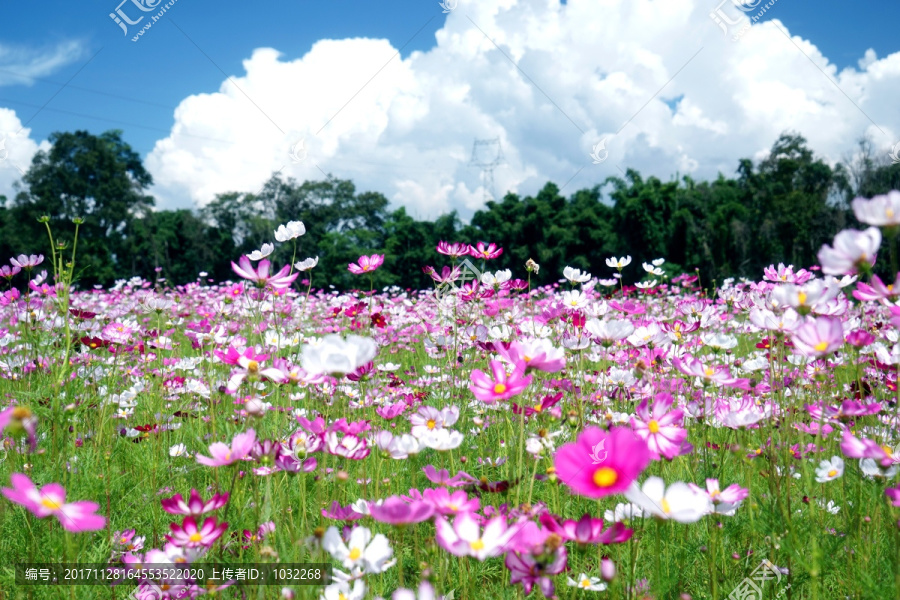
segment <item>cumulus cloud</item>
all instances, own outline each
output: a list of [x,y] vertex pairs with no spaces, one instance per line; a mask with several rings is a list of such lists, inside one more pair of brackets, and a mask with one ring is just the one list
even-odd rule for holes
[[50,150],[50,144],[45,140],[39,143],[31,138],[31,128],[22,128],[22,123],[13,110],[0,108],[0,195],[6,195],[11,200],[15,191],[13,187],[14,183],[20,180],[29,167],[33,156],[40,150]]
[[[549,180],[564,185],[566,195],[632,169],[666,179],[677,173],[701,179],[734,174],[739,158],[763,158],[780,133],[788,129],[804,135],[817,154],[834,163],[855,149],[858,138],[868,134],[881,152],[900,140],[900,118],[893,102],[900,92],[900,52],[880,59],[871,49],[859,58],[858,67],[838,70],[812,41],[795,36],[778,19],[778,1],[735,0],[569,0],[564,6],[557,0],[460,0],[436,35],[436,47],[401,58],[389,41],[363,38],[318,41],[302,58],[286,57],[274,48],[257,48],[215,92],[193,94],[178,105],[170,135],[158,141],[145,163],[157,182],[153,190],[161,208],[206,204],[223,191],[257,192],[274,171],[298,179],[320,179],[327,173],[354,181],[359,189],[379,191],[421,218],[456,209],[466,218],[482,204],[481,170],[470,165],[474,139],[500,139],[504,162],[494,170],[495,192],[534,193]],[[603,140],[609,155],[594,165],[591,149]],[[289,152],[302,138],[307,157],[298,161]],[[774,20],[750,24],[761,9]]]

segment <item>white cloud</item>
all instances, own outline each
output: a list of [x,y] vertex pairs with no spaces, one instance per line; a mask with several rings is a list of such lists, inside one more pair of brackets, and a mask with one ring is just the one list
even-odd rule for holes
[[61,41],[54,46],[38,48],[27,46],[0,43],[0,86],[9,85],[30,85],[34,83],[34,78],[39,78],[51,74],[66,65],[81,59],[86,51],[84,44],[76,40]]
[[22,127],[22,123],[13,110],[0,108],[0,195],[6,195],[10,201],[15,193],[13,186],[14,182],[19,181],[24,173],[28,170],[32,159],[38,150],[50,150],[50,144],[45,140],[39,143],[31,139],[31,129]]
[[[548,181],[566,185],[565,196],[630,168],[667,180],[677,172],[703,179],[734,175],[740,157],[763,157],[781,132],[789,129],[804,135],[818,155],[835,162],[856,148],[856,139],[867,133],[885,154],[900,132],[895,100],[900,94],[900,52],[880,58],[871,50],[859,59],[858,67],[839,70],[809,41],[792,35],[778,19],[778,1],[766,10],[774,20],[754,25],[731,41],[765,3],[742,0],[746,13],[726,2],[721,8],[733,24],[725,34],[710,17],[722,0],[569,0],[566,6],[555,0],[460,0],[436,35],[436,47],[401,59],[389,41],[361,38],[319,41],[303,57],[291,59],[270,48],[257,48],[243,64],[243,71],[224,81],[216,92],[191,95],[179,104],[171,134],[158,142],[145,161],[156,182],[153,192],[162,208],[206,203],[223,191],[257,191],[275,170],[301,180],[323,178],[323,172],[354,181],[360,190],[378,190],[419,217],[430,217],[457,208],[465,218],[481,205],[480,170],[469,165],[474,139],[501,139],[505,163],[494,170],[496,195],[508,190],[531,195]],[[592,165],[591,148],[606,136],[609,159]],[[308,156],[303,162],[292,162],[289,151],[302,137]]]

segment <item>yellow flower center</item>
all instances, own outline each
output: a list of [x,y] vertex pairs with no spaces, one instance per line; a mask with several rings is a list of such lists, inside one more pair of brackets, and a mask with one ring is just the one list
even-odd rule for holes
[[348,600],[348,598],[343,592],[339,592],[338,599],[339,600]]
[[493,388],[493,392],[496,394],[503,394],[507,390],[507,386],[506,385],[502,383],[497,383]]
[[231,451],[228,451],[225,456],[225,460],[228,461],[232,460],[231,459]]
[[258,371],[259,367],[259,363],[254,360],[250,360],[248,364],[247,370],[254,373]]
[[882,448],[884,451],[888,456],[888,457],[892,457],[893,455],[893,450],[891,447],[887,446],[883,446]]
[[707,367],[704,371],[704,372],[707,377],[711,377],[714,375],[714,371],[711,367]]
[[807,299],[807,294],[803,291],[799,292],[797,297],[799,306],[800,305],[804,305],[805,304]]
[[581,581],[581,587],[586,588],[590,587],[591,584],[589,579],[585,578]]
[[452,504],[448,505],[448,508],[454,512],[456,512],[459,510],[459,506],[455,504]]
[[823,352],[827,349],[828,345],[827,341],[822,341],[820,342],[814,346],[814,349],[819,352]]
[[837,470],[835,469],[831,469],[827,474],[828,477],[835,477],[837,474]]
[[191,535],[190,534],[189,540],[196,543],[201,541],[202,539],[202,535],[196,532]]
[[359,559],[362,553],[360,549],[358,548],[352,548],[349,554],[349,558],[354,561]]
[[888,207],[885,211],[885,214],[887,218],[892,219],[894,216],[894,212],[892,208]]
[[433,430],[434,429],[436,425],[436,421],[433,419],[429,419],[426,424],[426,425],[429,430]]
[[61,509],[62,504],[51,498],[46,497],[41,499],[41,505],[50,510],[55,511]]
[[533,358],[529,356],[525,355],[524,357],[523,355],[523,360],[527,363],[534,359]]
[[616,471],[609,467],[601,467],[593,474],[593,482],[599,487],[610,487],[617,481],[618,475]]
[[667,514],[671,513],[671,507],[668,501],[664,498],[661,501],[661,507],[664,513]]
[[485,545],[481,538],[480,538],[473,542],[470,542],[470,548],[474,551],[478,551],[484,549]]
[[534,406],[533,410],[538,413],[541,413],[543,409],[541,404],[538,404]]

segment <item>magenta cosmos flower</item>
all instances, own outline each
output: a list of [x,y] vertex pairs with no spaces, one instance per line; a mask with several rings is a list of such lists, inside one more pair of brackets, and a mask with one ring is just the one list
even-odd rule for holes
[[569,519],[558,522],[552,513],[543,513],[540,517],[541,524],[551,533],[557,534],[566,541],[574,541],[579,544],[605,544],[622,543],[628,541],[634,533],[631,529],[626,528],[623,523],[617,522],[604,531],[602,519],[593,518],[590,514],[585,514],[577,521]]
[[438,253],[443,254],[455,259],[468,255],[470,247],[466,244],[462,243],[449,243],[445,241],[439,241],[436,249]]
[[230,446],[220,442],[216,442],[210,445],[209,450],[212,458],[202,455],[197,454],[197,462],[204,465],[214,467],[229,465],[237,461],[244,459],[252,450],[256,440],[255,431],[249,428],[246,432],[235,435]]
[[648,399],[644,399],[636,409],[636,416],[632,418],[631,423],[633,429],[641,439],[647,442],[652,460],[659,460],[662,456],[670,460],[679,455],[683,443],[687,436],[687,431],[682,428],[683,416],[683,410],[670,410],[674,401],[671,395],[663,393],[657,395],[651,408],[648,407]]
[[493,404],[500,400],[506,400],[521,393],[532,381],[533,375],[524,376],[524,363],[518,363],[512,374],[507,375],[503,361],[490,361],[490,367],[493,377],[489,376],[479,369],[475,369],[471,374],[471,380],[470,389],[477,399],[487,404]]
[[494,242],[487,245],[482,242],[478,242],[476,246],[469,246],[469,255],[475,258],[488,259],[493,259],[499,257],[503,252],[503,248],[498,248]]
[[357,263],[352,263],[348,265],[348,269],[351,273],[359,275],[372,272],[379,268],[384,262],[384,255],[374,254],[370,256],[360,256]]
[[391,496],[384,500],[381,504],[369,503],[370,516],[377,521],[397,525],[416,523],[429,519],[435,512],[434,506],[428,502],[418,501],[406,502],[397,496]]
[[885,493],[891,502],[893,506],[897,506],[900,507],[900,484],[895,488],[886,488]]
[[187,516],[181,526],[175,523],[169,524],[173,535],[165,535],[166,539],[177,547],[195,548],[203,546],[210,547],[224,532],[228,528],[228,523],[221,523],[217,525],[216,517],[210,517],[205,520],[202,526],[198,528],[195,518],[192,516]]
[[900,457],[896,457],[892,448],[886,445],[882,446],[873,440],[856,438],[850,431],[845,429],[840,447],[842,452],[848,457],[863,459],[868,458],[878,461],[881,467],[887,468],[900,461]]
[[23,506],[39,518],[44,518],[51,515],[56,517],[65,530],[72,532],[94,531],[103,529],[107,523],[105,517],[95,514],[99,507],[96,503],[88,501],[80,501],[72,503],[65,503],[66,491],[59,483],[50,483],[38,490],[30,478],[23,474],[15,473],[11,476],[12,488],[2,488],[2,494],[12,502]]
[[219,509],[227,503],[229,497],[229,493],[221,494],[214,494],[209,501],[204,502],[196,489],[192,489],[188,501],[184,500],[181,494],[177,494],[170,498],[161,499],[162,508],[170,514],[199,515]]
[[650,460],[650,452],[646,442],[641,439],[632,431],[626,428],[613,428],[608,433],[597,427],[589,427],[580,434],[575,443],[566,444],[559,448],[554,459],[554,464],[558,478],[577,494],[593,498],[598,498],[624,492],[637,477],[647,466]]
[[285,265],[278,273],[270,274],[271,264],[267,259],[262,260],[255,269],[251,264],[248,256],[242,256],[239,260],[239,264],[231,263],[234,271],[238,275],[243,278],[254,282],[258,287],[262,288],[267,286],[277,291],[286,289],[299,277],[299,272],[291,274],[290,265]]

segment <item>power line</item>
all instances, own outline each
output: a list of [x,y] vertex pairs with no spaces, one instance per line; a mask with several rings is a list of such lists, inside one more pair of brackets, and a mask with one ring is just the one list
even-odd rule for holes
[[[74,89],[118,99],[174,110],[177,107],[154,102],[106,92],[69,84],[70,85],[64,86],[68,89]],[[0,68],[0,73],[5,73],[26,79],[58,86],[62,87],[64,84],[50,80],[35,77],[18,73]]]
[[[45,107],[43,110],[53,112],[90,119],[118,124],[153,131],[171,134],[170,130],[142,125],[128,122],[69,111]],[[216,142],[230,144],[234,142],[193,135],[185,133],[181,133],[182,136]],[[16,104],[33,108],[41,108],[37,105],[5,98],[0,98],[0,102]]]

